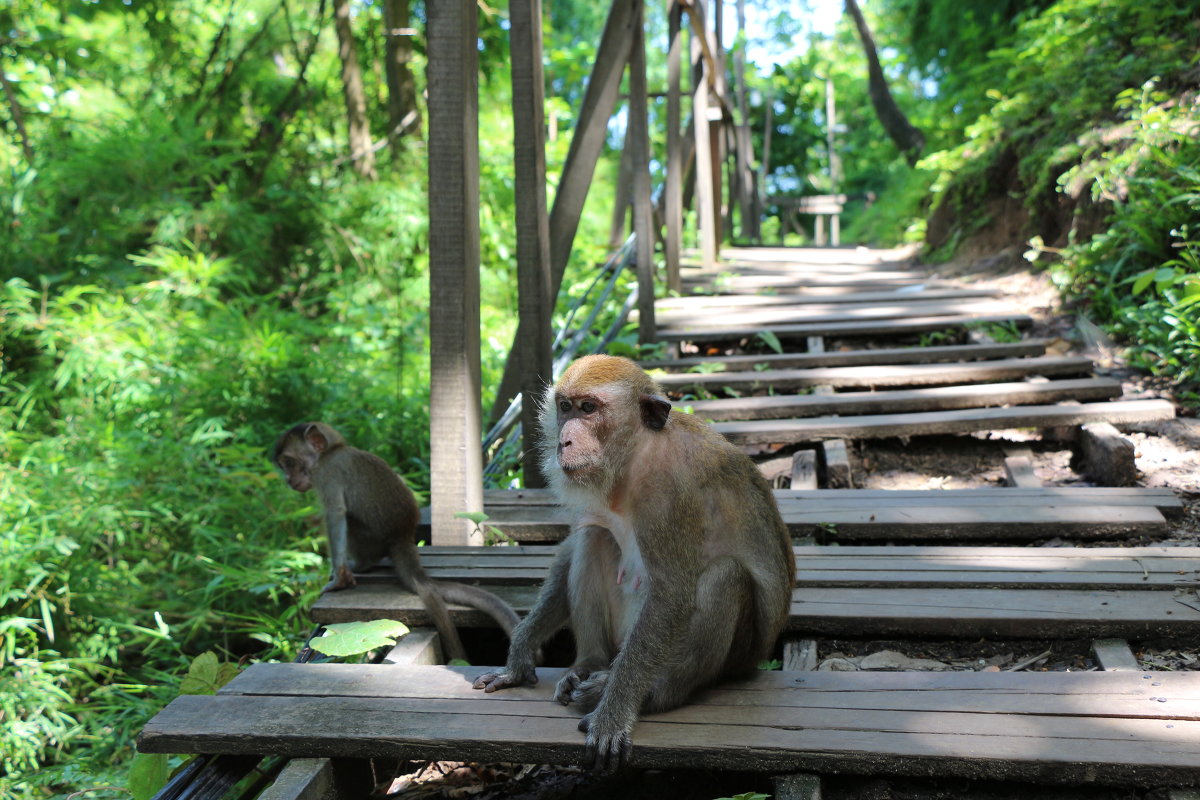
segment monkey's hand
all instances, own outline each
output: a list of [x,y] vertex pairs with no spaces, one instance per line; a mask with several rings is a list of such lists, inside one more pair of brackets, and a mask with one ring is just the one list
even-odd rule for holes
[[353,587],[357,584],[352,571],[348,565],[343,564],[335,570],[330,580],[322,590],[322,592],[335,591]]
[[585,751],[583,764],[596,772],[605,773],[613,773],[630,760],[632,747],[631,740],[632,721],[625,723],[615,719],[612,714],[603,714],[597,709],[584,716],[579,723],[579,730],[586,733]]
[[483,689],[487,694],[501,689],[536,684],[537,678],[534,667],[530,665],[526,668],[520,668],[506,667],[502,672],[491,672],[480,675],[473,683],[473,689]]
[[556,686],[554,699],[564,705],[575,704],[585,712],[592,712],[600,701],[609,676],[609,670],[592,671],[586,668],[573,667],[565,673]]

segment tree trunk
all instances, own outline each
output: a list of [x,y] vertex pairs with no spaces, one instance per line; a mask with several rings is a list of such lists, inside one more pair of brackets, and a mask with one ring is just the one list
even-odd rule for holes
[[357,58],[350,22],[350,0],[334,0],[334,22],[339,44],[338,53],[341,64],[343,91],[346,106],[350,155],[353,169],[361,176],[373,180],[376,176],[375,163],[366,109],[366,103],[360,67]]
[[384,0],[383,7],[385,34],[385,64],[388,89],[389,137],[394,153],[399,149],[401,137],[406,134],[419,134],[422,122],[417,102],[415,83],[410,67],[412,47],[409,0]]
[[887,133],[904,155],[910,165],[915,164],[924,148],[925,140],[921,131],[912,125],[893,99],[880,65],[874,41],[856,0],[845,0],[845,8],[853,18],[858,31],[868,63],[869,95],[878,118]]

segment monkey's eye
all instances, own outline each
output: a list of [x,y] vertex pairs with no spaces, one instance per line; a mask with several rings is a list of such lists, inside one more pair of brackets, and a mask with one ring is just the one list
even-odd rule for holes
[[580,403],[580,408],[585,414],[589,414],[594,412],[597,408],[596,404],[592,401],[588,400]]
[[560,411],[564,413],[570,412],[571,408],[571,401],[564,399],[559,401],[558,406]]

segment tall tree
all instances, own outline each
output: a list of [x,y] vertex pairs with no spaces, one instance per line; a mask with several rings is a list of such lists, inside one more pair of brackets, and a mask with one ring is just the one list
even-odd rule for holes
[[412,54],[412,30],[408,27],[410,20],[410,0],[384,0],[383,7],[385,30],[385,64],[388,89],[389,127],[388,136],[394,150],[399,147],[401,138],[404,134],[419,133],[421,126],[421,115],[417,102],[415,82],[410,66]]
[[339,44],[338,53],[340,61],[347,120],[351,162],[354,171],[370,180],[376,177],[375,163],[366,108],[365,94],[350,22],[350,0],[333,0],[335,28]]
[[924,134],[913,126],[893,98],[882,70],[873,38],[856,0],[845,0],[845,8],[855,22],[868,64],[868,92],[877,116],[885,130],[901,151],[910,165],[917,161],[925,145]]

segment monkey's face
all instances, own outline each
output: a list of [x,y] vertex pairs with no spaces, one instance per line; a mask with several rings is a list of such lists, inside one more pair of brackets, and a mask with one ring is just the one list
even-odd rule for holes
[[290,488],[299,492],[306,492],[312,489],[313,483],[308,461],[289,452],[285,451],[278,460],[278,466],[284,471],[286,480]]
[[558,466],[569,480],[584,482],[603,466],[604,444],[611,427],[610,421],[611,405],[597,395],[589,394],[573,397],[560,392],[556,397],[558,439],[556,453]]

